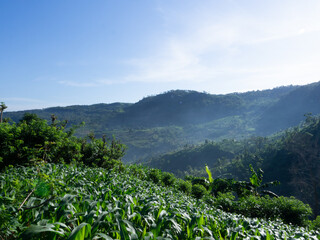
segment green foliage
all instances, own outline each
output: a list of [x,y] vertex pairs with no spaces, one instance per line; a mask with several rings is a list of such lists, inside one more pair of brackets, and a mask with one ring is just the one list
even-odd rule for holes
[[278,218],[282,219],[287,224],[291,223],[296,225],[303,226],[307,224],[308,218],[312,216],[312,211],[309,205],[305,204],[299,200],[298,200],[293,197],[287,198],[282,196],[278,198],[262,197],[248,196],[250,197],[243,198],[238,202],[236,212],[240,213],[245,214],[250,217],[263,217],[267,219],[272,219],[274,220]]
[[[99,168],[91,168],[79,166],[44,164],[37,167],[30,167],[8,168],[0,174],[0,238],[7,239],[102,239],[319,239],[319,232],[284,224],[280,221],[266,221],[262,219],[250,218],[224,212],[209,205],[202,201],[186,195],[171,188],[166,188],[138,178],[131,174],[130,167],[121,172]],[[49,196],[36,197],[32,195],[27,199],[27,195],[39,184],[39,178],[53,186]],[[17,209],[25,199],[25,202],[21,210]]]
[[147,178],[147,168],[145,166],[136,164],[130,164],[132,165],[127,165],[126,170],[127,173],[132,175],[142,180],[146,180]]
[[157,169],[150,169],[148,173],[148,178],[154,183],[159,183],[161,179],[161,170]]
[[186,181],[179,179],[177,183],[177,189],[187,194],[191,194],[192,188],[192,184],[190,183],[192,182]]
[[125,146],[114,139],[110,141],[104,141],[100,139],[91,139],[77,138],[71,135],[70,132],[64,132],[64,127],[58,124],[52,125],[48,125],[46,121],[39,119],[35,114],[26,114],[19,124],[2,123],[0,126],[0,170],[6,166],[11,165],[24,165],[37,163],[42,161],[55,163],[64,162],[68,163],[73,162],[81,162],[87,165],[94,166],[98,166],[108,168],[121,167],[121,158],[124,154]]
[[211,184],[213,181],[212,174],[208,166],[206,164],[206,171],[208,175],[208,179]]
[[207,194],[207,190],[203,185],[199,184],[194,184],[196,185],[192,185],[192,196],[193,196],[198,199],[199,199],[206,195]]
[[218,196],[219,193],[222,193],[220,194],[236,191],[235,187],[237,183],[236,182],[235,180],[231,179],[215,178],[217,179],[214,179],[210,186],[211,186],[211,192],[214,196]]
[[257,173],[253,168],[251,164],[250,165],[250,170],[252,174],[250,178],[250,182],[254,188],[257,188],[261,186],[261,183],[263,179],[263,173],[262,169],[257,170],[260,172]]
[[213,205],[219,209],[223,210],[227,212],[235,212],[235,203],[234,201],[235,197],[231,192],[227,192],[225,193],[219,192],[215,198],[214,199]]
[[312,211],[309,205],[305,204],[299,200],[298,200],[293,197],[288,198],[282,196],[278,198],[271,198],[268,196],[263,197],[251,195],[235,200],[234,196],[231,192],[225,193],[220,193],[220,191],[214,201],[213,205],[218,208],[225,211],[229,212],[242,214],[248,217],[254,217],[274,220],[278,219],[282,219],[286,224],[292,224],[302,226],[308,225],[308,220],[312,215]]
[[316,230],[320,231],[320,216],[317,216],[315,220],[313,220],[310,224],[310,229],[315,230]]
[[176,180],[175,176],[172,173],[164,172],[162,174],[162,179],[161,179],[165,186],[173,186],[173,184],[174,184]]
[[39,121],[42,119],[40,118],[39,118],[37,114],[33,113],[28,113],[28,112],[24,114],[22,118],[21,118],[19,122],[22,123],[24,122],[28,124],[30,123],[34,120],[35,121]]

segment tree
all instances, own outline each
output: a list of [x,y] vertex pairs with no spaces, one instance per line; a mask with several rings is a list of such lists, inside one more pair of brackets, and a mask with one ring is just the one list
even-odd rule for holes
[[0,123],[4,122],[3,121],[3,112],[7,107],[4,102],[1,102],[0,107],[0,115],[1,113],[0,119]]
[[37,121],[42,120],[34,113],[27,113],[29,112],[25,113],[21,119],[19,121],[20,123],[25,122],[28,124],[32,122],[33,120],[35,121]]
[[315,215],[319,215],[320,193],[320,118],[309,115],[306,115],[306,120],[301,127],[298,127],[287,133],[285,145],[286,149],[290,152],[292,158],[292,162],[290,167],[290,171],[292,175],[292,179],[291,183],[296,187],[298,196],[303,199],[309,202],[314,211]]

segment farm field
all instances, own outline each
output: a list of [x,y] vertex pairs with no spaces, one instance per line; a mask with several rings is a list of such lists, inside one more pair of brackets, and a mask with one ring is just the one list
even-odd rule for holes
[[122,169],[107,170],[100,168],[92,168],[81,166],[56,164],[45,164],[35,167],[8,167],[0,176],[0,185],[1,189],[0,200],[0,219],[1,239],[320,239],[320,233],[303,228],[284,224],[280,221],[269,221],[253,218],[247,218],[241,215],[226,213],[209,205],[203,201],[187,195],[171,187],[165,187],[142,179],[141,175],[145,174],[143,169],[127,166]]

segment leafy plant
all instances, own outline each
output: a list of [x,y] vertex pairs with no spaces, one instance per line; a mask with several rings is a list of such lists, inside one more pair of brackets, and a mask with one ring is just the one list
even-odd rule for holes
[[77,138],[71,135],[70,131],[64,132],[64,126],[52,125],[48,125],[46,121],[39,119],[36,115],[26,114],[19,124],[4,123],[0,124],[0,170],[6,166],[11,165],[20,165],[37,164],[42,161],[46,162],[59,163],[64,162],[68,163],[75,162],[81,162],[87,165],[94,166],[99,166],[107,168],[112,168],[116,166],[121,168],[121,159],[124,154],[125,146],[115,139],[109,140],[93,139]]
[[173,185],[176,180],[175,176],[172,173],[164,172],[162,174],[162,179],[161,179],[165,186],[173,186]]
[[203,197],[203,196],[207,194],[207,190],[203,185],[199,184],[194,184],[196,185],[192,185],[192,196],[194,196],[194,197],[199,199]]
[[186,181],[179,179],[177,183],[177,189],[187,194],[190,194],[192,190],[192,186],[191,182],[187,181]]
[[[319,239],[319,232],[284,224],[280,221],[266,221],[262,219],[250,218],[224,212],[172,188],[166,188],[148,181],[139,179],[129,171],[117,171],[73,165],[64,165],[44,164],[38,167],[22,167],[8,168],[0,174],[0,204],[1,208],[0,237],[6,239],[137,239],[267,239]],[[39,185],[39,176],[43,176],[44,181],[54,183],[52,191],[54,198],[35,196],[28,198],[25,203],[25,207],[21,211],[16,211],[33,187]],[[199,185],[200,189],[205,190],[203,186]]]
[[158,169],[150,169],[148,173],[148,177],[152,182],[156,183],[160,182],[161,178],[161,171]]

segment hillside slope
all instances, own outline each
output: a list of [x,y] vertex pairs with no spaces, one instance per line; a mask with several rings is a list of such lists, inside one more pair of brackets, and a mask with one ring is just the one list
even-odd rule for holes
[[320,82],[318,82],[313,84],[302,86],[292,91],[280,98],[277,102],[266,109],[261,115],[257,123],[257,132],[264,134],[269,134],[291,127],[300,123],[304,118],[304,114],[309,113],[316,114],[320,114]]
[[[69,120],[68,125],[79,124],[84,121],[87,125],[77,131],[77,136],[84,136],[94,131],[96,137],[114,135],[129,147],[124,160],[128,162],[143,159],[180,148],[187,144],[195,144],[205,140],[239,139],[254,135],[260,135],[265,136],[279,130],[293,126],[303,119],[303,114],[309,112],[320,113],[319,104],[320,89],[318,83],[303,86],[288,86],[267,90],[242,93],[235,93],[223,95],[215,95],[193,91],[176,90],[153,96],[147,97],[136,103],[97,104],[89,106],[79,106],[59,107],[36,110],[13,112],[5,112],[5,116],[17,121],[27,112],[35,113],[41,117],[50,121],[51,114],[55,114],[59,120]],[[289,103],[294,100],[294,104]]]
[[260,137],[253,137],[239,141],[206,142],[205,143],[169,153],[151,159],[146,165],[171,172],[181,177],[187,174],[199,174],[199,176],[206,176],[205,167],[206,163],[212,170],[214,178],[221,176],[225,176],[242,180],[248,179],[250,175],[249,168],[250,164],[257,168],[262,168],[265,172],[264,179],[267,181],[279,180],[281,184],[274,189],[278,194],[288,196],[294,196],[310,204],[313,208],[315,213],[320,214],[320,183],[319,179],[320,169],[320,117],[308,116],[305,121],[299,126],[285,131],[280,134],[268,138]]

